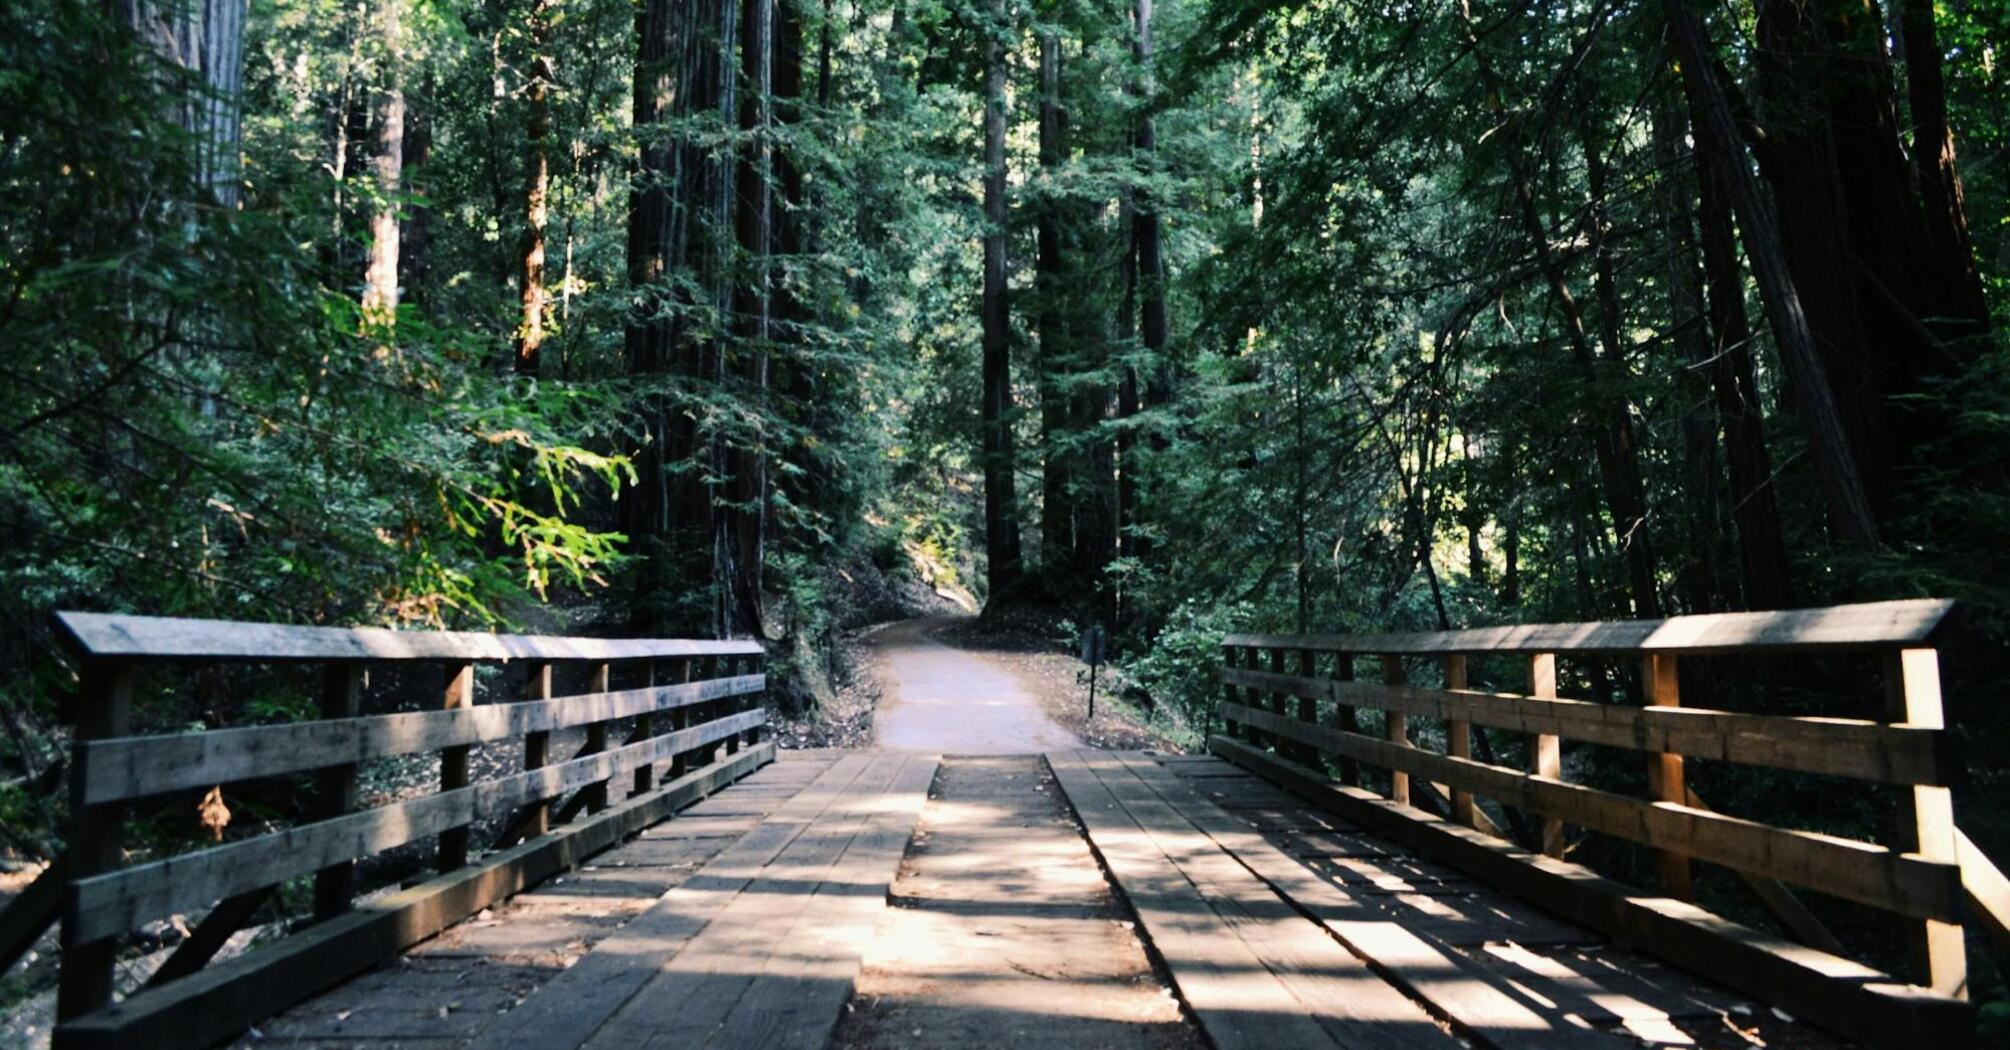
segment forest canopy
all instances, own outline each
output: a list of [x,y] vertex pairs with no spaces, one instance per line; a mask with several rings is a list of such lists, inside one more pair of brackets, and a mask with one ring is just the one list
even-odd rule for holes
[[[1168,717],[1204,725],[1220,633],[1230,629],[1369,630],[1657,616],[1930,595],[1966,601],[1974,640],[1949,697],[1972,758],[2001,745],[2010,721],[1973,699],[2008,676],[2010,305],[2010,5],[1998,0],[1446,0],[1424,4],[1320,0],[36,0],[0,14],[0,518],[8,642],[0,655],[12,808],[61,760],[59,722],[74,681],[47,628],[58,607],[245,619],[761,637],[808,679],[839,630],[883,614],[862,579],[922,572],[1063,626],[1110,626],[1133,684]],[[156,719],[231,723],[261,712],[218,705],[155,711]]]

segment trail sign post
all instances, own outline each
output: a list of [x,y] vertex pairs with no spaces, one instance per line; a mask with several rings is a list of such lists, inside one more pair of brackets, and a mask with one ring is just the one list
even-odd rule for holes
[[1081,647],[1081,659],[1091,667],[1088,700],[1088,719],[1092,721],[1094,716],[1097,672],[1100,665],[1105,660],[1107,640],[1106,632],[1101,627],[1090,627],[1083,632]]

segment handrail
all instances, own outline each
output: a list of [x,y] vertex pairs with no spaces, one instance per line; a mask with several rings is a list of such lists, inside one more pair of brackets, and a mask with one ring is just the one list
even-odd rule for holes
[[61,633],[79,652],[93,657],[143,659],[151,661],[256,662],[435,661],[504,662],[530,660],[617,660],[762,655],[763,647],[753,640],[613,639],[439,631],[405,631],[371,627],[337,628],[64,611],[54,614]]
[[[64,612],[55,621],[79,658],[81,686],[70,780],[73,824],[61,865],[61,894],[41,893],[35,914],[0,915],[9,944],[40,931],[52,900],[60,896],[63,934],[59,976],[57,1045],[89,1040],[84,1031],[141,1023],[149,1010],[221,1009],[247,1024],[308,984],[300,980],[263,998],[227,991],[230,982],[275,986],[250,959],[221,976],[191,980],[238,927],[290,878],[314,877],[316,931],[343,946],[343,960],[320,968],[364,966],[608,842],[773,760],[759,696],[766,688],[758,642],[535,636],[299,626]],[[308,664],[323,667],[318,719],[155,736],[130,734],[136,673],[142,667],[219,663]],[[281,828],[128,865],[123,828],[136,800],[309,771],[317,778],[315,807]],[[355,860],[436,835],[438,878],[400,894],[402,911],[351,915]],[[208,908],[206,916],[146,990],[124,1001],[109,1021],[115,959],[127,933],[146,922]],[[364,716],[360,710],[364,671],[377,662],[437,667],[444,684],[433,709]],[[356,774],[360,762],[412,753],[440,755],[437,789],[370,807],[356,805]],[[522,770],[474,777],[469,758],[476,745],[521,739]],[[489,702],[476,705],[474,667],[482,663],[521,665],[525,671],[491,683]],[[470,839],[478,821],[506,817],[488,856],[470,865]],[[584,667],[586,691],[554,697],[553,668]],[[551,755],[552,732],[582,726],[585,742],[570,756]],[[273,952],[271,966],[298,967],[297,953]],[[633,727],[621,741],[609,739],[616,720]],[[614,689],[617,666],[631,687]]]
[[[1983,918],[1984,927],[2010,913],[2010,883],[1993,879],[1954,828],[1936,642],[1955,608],[1951,601],[1913,600],[1775,612],[1676,617],[1667,620],[1512,626],[1425,633],[1316,635],[1233,634],[1224,638],[1219,715],[1225,731],[1210,742],[1222,756],[1313,786],[1320,798],[1362,801],[1360,769],[1382,769],[1387,787],[1374,819],[1446,820],[1469,830],[1485,828],[1476,799],[1488,799],[1542,820],[1541,852],[1561,859],[1564,824],[1638,843],[1653,850],[1661,891],[1671,898],[1689,899],[1692,861],[1710,861],[1743,876],[1776,915],[1800,908],[1780,883],[1790,883],[1907,918],[1918,994],[1943,1000],[1966,993],[1961,924],[1980,899],[1998,907]],[[1885,702],[1882,720],[1776,716],[1683,708],[1676,662],[1682,655],[1810,654],[1865,651],[1882,657]],[[1847,777],[1896,787],[1898,835],[1888,843],[1867,842],[1718,813],[1697,801],[1685,782],[1684,756],[1803,773]],[[1639,659],[1646,707],[1559,698],[1558,657]],[[1645,798],[1568,782],[1561,759],[1563,739],[1643,752],[1648,786]],[[1521,695],[1466,688],[1469,656],[1523,657],[1529,685]],[[1474,756],[1474,726],[1527,735],[1530,769],[1515,768]],[[1431,815],[1410,804],[1413,780],[1440,785],[1451,796],[1448,814]],[[1411,731],[1414,719],[1434,719],[1444,726],[1443,751],[1419,745]],[[1408,665],[1439,662],[1444,689],[1409,685]],[[1380,682],[1355,681],[1357,657],[1380,658]],[[1382,712],[1381,733],[1366,732],[1357,717],[1361,709]],[[1798,935],[1832,949],[1813,924],[1788,922]]]
[[1222,644],[1227,647],[1364,653],[1439,654],[1693,654],[1928,645],[1936,639],[1956,605],[1949,600],[1917,599],[1784,611],[1694,615],[1655,620],[1518,625],[1431,632],[1368,634],[1230,634]]

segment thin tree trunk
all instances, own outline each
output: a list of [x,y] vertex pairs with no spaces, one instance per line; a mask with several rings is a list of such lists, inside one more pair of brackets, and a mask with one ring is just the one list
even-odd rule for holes
[[1952,313],[1948,319],[1958,326],[1949,334],[1961,335],[1963,326],[1982,332],[1988,325],[1987,306],[1965,213],[1964,190],[1955,165],[1955,142],[1948,118],[1942,62],[1932,0],[1894,0],[1901,5],[1902,36],[1910,110],[1913,122],[1912,155],[1918,174],[1928,241],[1936,263],[1937,277]]
[[361,303],[366,323],[384,325],[393,324],[397,307],[400,241],[399,198],[402,188],[405,111],[405,99],[396,62],[403,49],[402,0],[383,0],[379,15],[384,57],[379,91],[371,165],[376,195],[370,227],[370,246]]
[[1073,465],[1077,457],[1067,447],[1071,443],[1069,401],[1062,388],[1071,364],[1063,307],[1063,239],[1061,208],[1056,182],[1064,154],[1064,117],[1060,103],[1061,47],[1057,32],[1045,29],[1040,36],[1039,162],[1044,186],[1037,211],[1037,329],[1040,353],[1039,392],[1044,455],[1042,472],[1041,571],[1051,590],[1057,593],[1076,575],[1074,529],[1079,512],[1074,505]]
[[1736,525],[1745,608],[1756,610],[1783,608],[1789,604],[1786,553],[1753,358],[1752,337],[1745,310],[1745,284],[1738,262],[1735,237],[1721,167],[1708,156],[1715,144],[1701,134],[1695,136],[1698,183],[1697,211],[1703,260],[1707,281],[1711,340],[1709,372],[1719,423],[1722,429],[1730,484],[1731,516]]
[[1780,243],[1773,215],[1755,177],[1742,161],[1743,143],[1722,85],[1718,81],[1703,27],[1688,0],[1664,0],[1695,122],[1695,130],[1743,231],[1746,249],[1778,346],[1798,421],[1806,429],[1818,479],[1833,529],[1844,542],[1871,548],[1879,543],[1878,525],[1816,341]]
[[985,143],[983,194],[985,226],[982,245],[982,449],[985,489],[987,571],[991,601],[999,600],[1018,582],[1022,569],[1017,515],[1011,423],[1012,399],[1010,384],[1010,323],[1007,298],[1006,105],[1007,69],[1003,39],[1014,27],[1004,0],[992,0],[983,28],[985,72],[983,131]]
[[[405,302],[422,306],[429,291],[432,237],[430,210],[423,206],[415,206],[408,209],[401,226],[399,267],[400,299]],[[402,167],[402,174],[409,196],[426,198],[429,183],[427,172],[432,142],[433,116],[428,108],[436,95],[431,74],[417,98],[408,98]]]
[[[1133,209],[1136,279],[1139,296],[1143,375],[1132,380],[1141,385],[1144,407],[1159,407],[1171,402],[1170,364],[1166,357],[1169,332],[1160,212],[1150,185],[1139,186]],[[1156,132],[1152,111],[1157,93],[1152,69],[1153,55],[1152,23],[1154,15],[1153,0],[1134,0],[1134,56],[1140,78],[1136,91],[1141,109],[1134,145],[1142,175],[1148,177],[1156,173]],[[1150,554],[1150,535],[1142,528],[1143,502],[1133,498],[1134,555],[1143,559]],[[1145,434],[1153,450],[1163,450],[1166,440],[1156,429]],[[1137,492],[1141,476],[1133,480],[1133,493]]]
[[[735,230],[742,256],[734,299],[734,323],[740,342],[738,376],[758,412],[765,413],[768,387],[772,264],[772,121],[774,0],[746,0],[741,20],[741,73],[747,91],[740,108],[740,126],[744,139],[737,175]],[[761,587],[765,541],[767,482],[765,441],[759,433],[738,438],[731,456],[731,498],[732,558],[728,577],[732,603],[727,633],[762,634]]]
[[545,281],[546,259],[546,233],[550,172],[547,140],[550,128],[550,89],[553,75],[549,47],[552,0],[533,0],[528,19],[528,44],[530,51],[530,78],[525,95],[527,156],[526,163],[525,224],[520,251],[519,292],[521,308],[514,368],[520,375],[537,376],[540,369],[540,351],[545,338],[549,307]]
[[1676,589],[1687,613],[1715,612],[1717,584],[1716,553],[1720,528],[1718,500],[1717,425],[1710,398],[1708,375],[1714,356],[1705,319],[1703,276],[1691,216],[1693,212],[1689,184],[1679,160],[1679,142],[1685,130],[1678,108],[1662,103],[1655,111],[1652,130],[1652,149],[1659,177],[1665,281],[1668,296],[1670,336],[1682,359],[1691,364],[1677,371],[1677,390],[1681,403],[1681,446],[1684,540],[1676,577]]

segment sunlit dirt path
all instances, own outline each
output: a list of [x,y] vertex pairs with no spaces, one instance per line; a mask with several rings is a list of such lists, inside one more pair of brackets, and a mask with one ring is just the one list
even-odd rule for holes
[[1083,746],[1080,740],[1048,716],[1020,678],[984,657],[937,641],[929,632],[955,621],[950,617],[929,617],[902,622],[877,631],[868,642],[878,653],[878,669],[886,690],[875,715],[875,746],[884,749],[950,755],[1034,754]]

